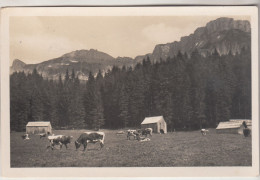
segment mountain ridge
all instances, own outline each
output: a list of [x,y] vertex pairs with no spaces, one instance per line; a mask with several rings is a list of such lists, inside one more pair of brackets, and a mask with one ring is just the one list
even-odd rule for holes
[[223,17],[209,22],[203,27],[199,27],[190,35],[181,37],[180,41],[176,41],[164,44],[157,44],[152,52],[145,55],[139,55],[134,58],[126,57],[117,57],[115,58],[108,54],[94,49],[85,50],[85,49],[73,51],[56,58],[45,61],[38,64],[26,64],[20,60],[14,60],[13,64],[10,68],[10,73],[17,71],[24,71],[27,73],[32,72],[35,67],[45,78],[58,79],[60,73],[63,78],[68,68],[73,69],[81,80],[87,80],[88,74],[91,70],[95,75],[100,70],[104,73],[106,72],[114,66],[120,67],[125,66],[127,67],[134,66],[148,56],[153,63],[158,61],[165,60],[169,57],[171,58],[177,55],[179,51],[184,54],[185,52],[189,56],[196,49],[203,57],[213,53],[216,49],[220,55],[224,55],[230,53],[234,55],[240,53],[242,48],[251,48],[251,31],[250,22],[245,20],[235,20],[232,18],[223,18]]

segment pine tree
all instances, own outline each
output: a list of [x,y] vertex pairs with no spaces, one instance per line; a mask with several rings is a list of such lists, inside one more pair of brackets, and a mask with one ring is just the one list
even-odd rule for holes
[[68,69],[66,69],[65,80],[65,84],[67,84],[69,82],[70,78]]
[[16,73],[16,72],[11,75],[10,80],[10,125],[11,131],[24,131],[25,129],[26,124],[29,120],[28,119],[28,108],[29,110],[28,95],[27,90],[25,84],[23,84],[27,82],[26,76],[24,72],[22,72]]
[[129,116],[128,108],[129,104],[129,97],[126,91],[125,85],[122,85],[119,96],[119,117],[121,121],[121,126],[125,128],[126,127],[128,126]]
[[75,75],[74,68],[72,69],[71,78],[74,83],[75,77]]
[[90,71],[85,93],[84,94],[84,105],[86,114],[85,117],[85,123],[88,128],[91,128],[98,129],[104,125],[103,104],[100,91],[97,87],[94,77]]

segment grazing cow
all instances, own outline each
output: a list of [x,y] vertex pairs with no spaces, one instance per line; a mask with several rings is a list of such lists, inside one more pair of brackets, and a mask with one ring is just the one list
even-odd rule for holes
[[134,138],[135,140],[137,135],[138,136],[140,133],[136,130],[130,130],[130,128],[127,132],[127,140],[130,140],[130,137],[133,136]]
[[145,130],[150,133],[147,133],[151,135],[149,136],[152,136],[153,129],[151,128],[146,128]]
[[[46,133],[37,134],[40,136],[40,140],[42,138],[50,135],[50,132],[48,132]],[[53,133],[53,135],[54,135],[54,134]]]
[[201,130],[201,134],[205,136],[209,131],[210,130],[202,129]]
[[49,148],[50,146],[53,151],[55,145],[60,145],[60,150],[62,147],[64,143],[65,146],[67,150],[67,144],[69,144],[70,143],[72,138],[73,138],[72,136],[56,135],[52,136],[48,136],[49,142],[50,140],[50,145],[46,147]]
[[24,140],[29,140],[30,138],[29,139],[29,134],[25,134],[21,136]]
[[105,133],[103,132],[84,132],[86,133],[82,133],[79,138],[75,141],[75,143],[76,151],[81,145],[82,143],[84,147],[84,150],[82,151],[85,151],[87,147],[87,144],[90,143],[94,143],[94,144],[98,142],[100,143],[100,150],[104,145]]
[[42,139],[40,138],[46,137],[46,133],[41,133],[40,135],[39,133],[40,139]]
[[152,130],[153,132],[152,128],[147,128],[143,130],[142,131],[142,135],[145,135],[147,138],[148,133],[151,137],[152,135]]

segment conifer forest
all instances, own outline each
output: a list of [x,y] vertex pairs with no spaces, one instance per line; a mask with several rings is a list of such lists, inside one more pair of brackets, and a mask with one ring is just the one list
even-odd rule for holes
[[212,54],[205,57],[200,55],[196,50],[190,55],[180,53],[176,56],[163,61],[152,63],[149,58],[145,58],[142,62],[134,66],[124,67],[120,68],[115,66],[110,70],[106,72],[100,72],[96,75],[90,72],[88,77],[88,81],[81,81],[76,74],[73,69],[68,67],[65,77],[60,76],[58,81],[50,79],[43,78],[41,74],[35,69],[32,73],[16,72],[10,75],[10,114],[11,118],[10,125],[12,131],[24,131],[28,121],[50,121],[54,129],[98,129],[103,128],[114,129],[134,127],[139,128],[141,123],[145,117],[154,116],[163,116],[167,123],[168,127],[168,131],[181,130],[195,130],[201,128],[215,128],[219,122],[231,119],[251,119],[251,49],[242,49],[241,53],[236,55],[230,54],[220,56],[216,50]]

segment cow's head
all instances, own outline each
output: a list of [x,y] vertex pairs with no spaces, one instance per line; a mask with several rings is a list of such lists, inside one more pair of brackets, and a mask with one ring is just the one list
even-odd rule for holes
[[80,146],[82,144],[77,141],[75,141],[75,143],[76,151]]

